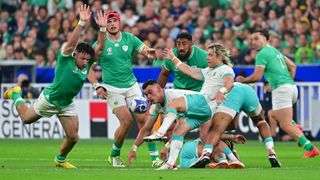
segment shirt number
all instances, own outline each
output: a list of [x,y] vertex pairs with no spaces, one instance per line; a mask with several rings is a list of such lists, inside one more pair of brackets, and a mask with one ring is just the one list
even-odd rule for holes
[[279,55],[278,53],[277,58],[279,61],[282,68],[283,69],[287,68],[285,61],[284,55],[283,57],[280,53]]

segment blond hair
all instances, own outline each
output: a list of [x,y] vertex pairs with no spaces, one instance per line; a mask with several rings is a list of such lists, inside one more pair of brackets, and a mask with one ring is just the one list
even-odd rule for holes
[[230,59],[230,50],[223,45],[219,43],[213,43],[209,45],[207,49],[209,50],[209,49],[213,50],[213,52],[217,54],[217,56],[221,57],[222,59],[223,64],[225,64],[231,67],[233,67],[233,66]]

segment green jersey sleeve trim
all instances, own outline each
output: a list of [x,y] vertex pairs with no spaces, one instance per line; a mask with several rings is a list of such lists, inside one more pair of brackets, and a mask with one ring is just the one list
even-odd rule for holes
[[233,74],[231,73],[226,73],[222,75],[222,77],[229,76],[233,76]]
[[141,53],[141,50],[142,52],[144,45],[145,47],[145,44],[141,44],[138,48],[138,52]]

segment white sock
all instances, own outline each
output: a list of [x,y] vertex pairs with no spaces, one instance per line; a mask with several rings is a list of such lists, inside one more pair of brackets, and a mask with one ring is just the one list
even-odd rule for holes
[[162,134],[166,134],[167,131],[175,120],[177,116],[176,113],[170,112],[168,112],[165,116],[160,128],[159,128],[157,132],[161,133]]
[[269,153],[270,152],[275,153],[274,150],[274,143],[272,137],[267,137],[269,138],[265,138],[264,141],[265,146]]
[[233,153],[229,147],[227,147],[223,149],[223,153],[227,155],[228,159],[232,162],[237,162],[238,160]]
[[182,149],[183,143],[183,142],[179,140],[173,140],[170,145],[170,149],[169,158],[167,162],[168,164],[173,165],[175,164],[179,154],[181,147]]

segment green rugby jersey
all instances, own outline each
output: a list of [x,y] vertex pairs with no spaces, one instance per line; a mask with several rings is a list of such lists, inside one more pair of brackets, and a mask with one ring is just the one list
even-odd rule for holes
[[47,101],[56,106],[60,108],[66,107],[72,103],[73,99],[80,91],[86,79],[89,72],[89,69],[93,62],[92,58],[83,70],[82,70],[77,67],[75,63],[75,59],[70,55],[64,56],[60,53],[58,56],[57,63],[55,69],[55,76],[53,81],[48,87],[44,88],[43,92],[45,97]]
[[290,73],[288,69],[285,61],[285,57],[280,51],[273,47],[269,45],[266,45],[257,53],[255,62],[255,66],[260,66],[265,68],[265,72],[264,75],[266,79],[269,83],[272,90],[273,90],[278,87],[285,84],[294,84],[294,82],[290,75]]
[[[199,81],[194,79],[187,75],[186,75],[177,69],[175,67],[172,61],[168,60],[167,59],[164,63],[163,67],[167,70],[173,72],[175,77],[174,78],[173,84],[175,89],[184,89],[196,91],[200,91],[203,83],[203,81]],[[207,59],[207,52],[199,47],[194,45],[192,48],[192,51],[185,63],[190,66],[192,67],[205,68],[208,66]],[[177,48],[173,48],[173,52],[175,56],[178,56],[178,52]]]
[[[107,36],[106,46],[105,47],[98,63],[101,65],[102,71],[102,77],[103,83],[119,88],[128,88],[137,82],[137,80],[133,73],[132,68],[132,61],[134,53],[140,51],[144,44],[135,36],[133,34],[125,32],[121,32],[121,36],[118,40],[114,41]],[[95,41],[94,45],[97,43]]]

